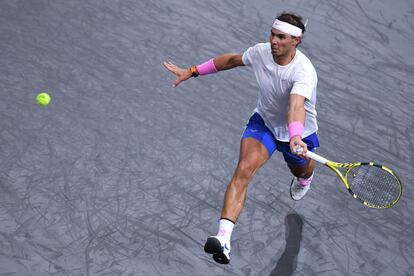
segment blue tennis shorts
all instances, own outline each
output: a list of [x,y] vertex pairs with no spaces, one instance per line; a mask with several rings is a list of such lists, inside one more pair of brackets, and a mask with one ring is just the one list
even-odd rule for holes
[[[275,138],[271,131],[267,128],[262,118],[258,113],[254,113],[250,118],[247,124],[244,132],[241,138],[254,138],[264,145],[269,153],[269,159],[276,150],[283,153],[284,159],[287,163],[294,165],[303,166],[307,164],[307,159],[300,157],[290,152],[290,146],[289,142],[285,142],[279,141]],[[318,138],[316,132],[302,139],[303,142],[307,144],[308,150],[313,151],[319,146]]]

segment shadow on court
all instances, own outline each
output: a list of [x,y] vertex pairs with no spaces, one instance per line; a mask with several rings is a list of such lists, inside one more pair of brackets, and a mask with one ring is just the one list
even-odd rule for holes
[[294,213],[292,214],[288,214],[285,218],[286,245],[282,255],[278,261],[276,266],[269,275],[272,276],[288,276],[292,275],[296,269],[297,265],[297,259],[300,248],[302,237],[302,233],[303,221],[299,214]]

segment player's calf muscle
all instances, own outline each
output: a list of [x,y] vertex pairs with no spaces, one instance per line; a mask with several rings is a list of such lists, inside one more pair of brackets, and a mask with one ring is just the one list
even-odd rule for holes
[[288,165],[289,168],[292,173],[295,177],[300,177],[305,178],[310,177],[313,171],[315,166],[313,162],[311,161],[310,161],[304,166],[297,166],[289,164]]

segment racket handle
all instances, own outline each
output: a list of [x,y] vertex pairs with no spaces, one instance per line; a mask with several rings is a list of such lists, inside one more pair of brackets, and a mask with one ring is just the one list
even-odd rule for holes
[[[309,150],[308,150],[306,154],[307,157],[316,161],[323,164],[325,164],[329,161],[327,159]],[[303,152],[303,148],[299,146],[295,148],[295,152],[298,153],[299,153]]]
[[322,164],[326,164],[328,161],[327,159],[313,152],[308,150],[306,154],[307,157],[316,161]]

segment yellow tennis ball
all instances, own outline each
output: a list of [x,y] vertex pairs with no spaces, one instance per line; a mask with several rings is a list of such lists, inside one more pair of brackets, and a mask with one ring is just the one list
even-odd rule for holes
[[41,106],[46,106],[50,103],[51,99],[50,95],[44,92],[40,92],[42,93],[39,93],[36,97],[37,104]]

